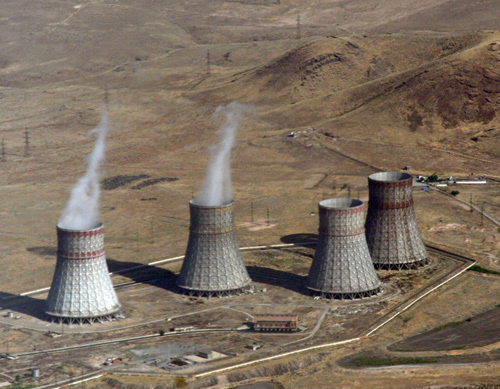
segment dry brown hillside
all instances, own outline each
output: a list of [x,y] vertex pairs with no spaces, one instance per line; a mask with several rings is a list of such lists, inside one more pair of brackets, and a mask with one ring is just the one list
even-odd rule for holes
[[437,59],[445,57],[478,42],[479,38],[478,34],[468,34],[455,38],[433,38],[383,35],[346,38],[328,37],[311,42],[290,51],[272,62],[233,77],[230,81],[230,86],[224,87],[224,92],[233,96],[257,102],[274,98],[278,103],[299,101],[340,92],[380,78],[421,66]]
[[[223,86],[202,92],[202,98],[251,101],[261,105],[266,112],[264,116],[271,122],[292,128],[303,126],[318,126],[361,139],[377,138],[397,142],[439,143],[446,140],[452,148],[468,148],[470,144],[484,152],[494,152],[499,129],[497,116],[500,109],[500,75],[499,68],[500,54],[498,43],[500,34],[486,33],[469,33],[454,37],[438,37],[382,35],[347,38],[328,37],[308,43],[283,55],[270,63],[230,77]],[[483,142],[488,137],[491,142]]]

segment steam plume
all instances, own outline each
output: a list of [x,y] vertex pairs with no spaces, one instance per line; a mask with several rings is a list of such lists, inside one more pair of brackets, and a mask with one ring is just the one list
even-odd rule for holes
[[100,172],[100,166],[105,156],[105,146],[106,138],[110,128],[108,114],[107,110],[103,110],[100,122],[95,128],[88,132],[88,136],[95,134],[97,135],[93,150],[87,157],[87,170],[84,176],[79,179],[77,183],[72,189],[70,198],[63,212],[59,221],[59,227],[67,229],[78,230],[85,230],[95,228],[99,221],[99,206],[100,188],[99,184]]
[[225,122],[216,133],[219,135],[219,143],[211,146],[211,158],[204,181],[200,189],[200,193],[194,201],[197,205],[214,206],[220,206],[228,203],[233,200],[231,180],[230,163],[231,150],[234,144],[235,134],[239,126],[240,121],[244,113],[249,112],[249,106],[233,102],[225,106],[219,106],[214,113],[214,118],[218,118],[222,113],[225,117]]

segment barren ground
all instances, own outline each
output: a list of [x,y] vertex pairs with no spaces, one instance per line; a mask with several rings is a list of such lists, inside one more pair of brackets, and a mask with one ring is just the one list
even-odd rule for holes
[[[3,298],[50,285],[55,262],[55,225],[93,143],[85,134],[98,123],[107,87],[114,130],[110,137],[103,177],[102,214],[106,230],[106,253],[112,270],[183,254],[188,236],[188,203],[201,183],[208,158],[207,149],[219,124],[211,116],[217,106],[236,100],[253,104],[254,112],[242,122],[233,154],[233,181],[239,245],[277,244],[297,234],[317,233],[317,202],[327,197],[357,197],[367,201],[367,175],[378,170],[398,170],[409,164],[411,173],[466,177],[472,173],[500,177],[499,161],[500,119],[500,39],[497,1],[422,0],[338,1],[252,0],[230,1],[43,1],[5,0],[0,5],[0,131],[6,147],[0,181],[2,193],[0,279]],[[477,360],[472,356],[483,353],[491,363],[360,369],[354,372],[337,364],[338,359],[361,352],[386,353],[389,345],[447,323],[464,320],[492,309],[499,303],[500,287],[498,276],[468,272],[412,307],[376,336],[354,344],[324,351],[321,358],[289,371],[276,369],[285,387],[380,387],[411,387],[494,384],[499,382],[498,345],[475,346],[462,352],[460,363]],[[414,189],[416,213],[424,239],[476,259],[485,269],[500,270],[499,228],[452,197]],[[165,287],[178,270],[179,264],[158,270],[164,284],[128,288],[121,299],[132,321],[169,315],[179,305],[198,307],[205,304],[184,299]],[[104,348],[98,352],[82,350],[71,354],[75,365],[65,366],[64,357],[53,354],[39,367],[36,359],[0,362],[0,370],[12,376],[26,373],[30,367],[61,368],[61,377],[92,370],[111,350]],[[255,270],[263,267],[299,276],[306,274],[309,262],[302,254],[281,252],[277,255],[245,255],[245,262]],[[490,180],[487,185],[449,188],[459,190],[458,198],[483,207],[492,217],[500,219],[498,183]],[[37,332],[2,325],[1,351],[21,352],[43,347]],[[329,312],[314,343],[334,335],[341,321]],[[308,304],[308,298],[285,284],[268,287],[284,298]],[[307,325],[314,323],[322,312],[306,306],[297,310]],[[236,333],[221,341],[220,348],[233,352],[241,340]],[[246,320],[244,314],[235,311],[215,318],[235,323]],[[89,342],[97,337],[87,333],[76,341]],[[43,295],[31,301],[41,311]],[[187,334],[185,343],[202,341]],[[373,319],[376,309],[359,318]],[[130,379],[129,383],[146,384],[147,380]],[[192,321],[204,324],[205,314]],[[150,313],[140,304],[148,300]],[[296,21],[300,13],[300,40]],[[52,340],[64,343],[69,336]],[[113,337],[125,335],[117,330]]]

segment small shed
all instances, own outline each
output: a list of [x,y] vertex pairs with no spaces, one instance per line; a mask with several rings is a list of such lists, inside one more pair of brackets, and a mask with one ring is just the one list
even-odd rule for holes
[[212,351],[202,351],[198,353],[199,356],[206,359],[212,359],[214,356],[214,352]]

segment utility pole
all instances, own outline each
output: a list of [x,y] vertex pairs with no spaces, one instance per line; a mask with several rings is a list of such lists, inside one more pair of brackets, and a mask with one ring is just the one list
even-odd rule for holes
[[296,36],[296,39],[301,39],[301,28],[300,11],[297,16]]
[[484,206],[485,202],[482,202],[481,205],[481,227],[485,226],[484,225]]
[[351,198],[351,187],[352,186],[348,185],[348,198]]
[[108,89],[107,85],[105,85],[105,108],[108,109],[109,102]]
[[25,128],[25,150],[24,155],[25,157],[29,156],[29,132],[27,128]]
[[267,207],[267,226],[270,226],[270,218],[269,207]]
[[254,206],[252,201],[251,204],[251,223],[254,223]]
[[472,214],[473,210],[472,203],[473,205],[472,200],[472,192],[470,195],[470,211]]
[[208,75],[212,74],[211,73],[210,62],[210,52],[211,51],[207,50],[206,58],[207,74]]
[[6,139],[2,138],[2,161],[5,162],[6,160],[6,155],[5,144],[5,140]]

